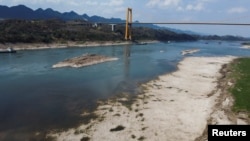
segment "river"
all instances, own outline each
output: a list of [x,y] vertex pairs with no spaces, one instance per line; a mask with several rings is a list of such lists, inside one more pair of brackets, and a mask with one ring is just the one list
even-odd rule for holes
[[[25,50],[19,51],[15,54],[0,54],[0,137],[12,140],[10,136],[26,134],[32,131],[47,131],[53,129],[65,129],[76,126],[80,123],[86,121],[81,115],[85,111],[91,111],[96,108],[98,100],[104,100],[125,93],[132,95],[136,95],[139,91],[140,84],[156,78],[160,75],[175,71],[178,62],[187,56],[221,56],[230,55],[242,57],[250,57],[250,50],[240,48],[242,42],[210,41],[196,41],[194,42],[185,42],[155,43],[144,45],[134,45],[95,47],[82,48],[76,47],[57,49],[31,50]],[[53,69],[52,65],[65,59],[81,55],[87,53],[92,53],[120,58],[118,60],[81,68],[63,68]],[[199,49],[200,51],[191,55],[182,56],[180,51],[188,49]]]

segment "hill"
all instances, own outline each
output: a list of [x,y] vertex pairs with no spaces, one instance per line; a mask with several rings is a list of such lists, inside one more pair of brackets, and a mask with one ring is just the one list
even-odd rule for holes
[[[77,42],[94,41],[120,41],[124,40],[125,25],[117,25],[114,31],[111,30],[111,26],[108,24],[97,24],[81,20],[66,21],[55,19],[49,20],[4,20],[0,22],[0,43],[48,43],[73,41]],[[194,37],[186,34],[178,34],[174,32],[167,30],[154,29],[150,28],[142,27],[133,27],[133,40],[159,40],[164,41],[173,40],[177,41],[192,40],[197,40]]]
[[73,20],[83,20],[91,22],[124,22],[124,20],[117,18],[106,18],[98,16],[89,16],[86,14],[84,14],[80,15],[73,11],[61,13],[50,8],[45,9],[40,8],[36,10],[32,10],[31,8],[27,7],[24,5],[20,5],[11,7],[3,6],[0,5],[0,19],[5,19],[5,20],[9,19],[13,19],[32,20],[41,20],[54,19],[58,19],[66,21]]

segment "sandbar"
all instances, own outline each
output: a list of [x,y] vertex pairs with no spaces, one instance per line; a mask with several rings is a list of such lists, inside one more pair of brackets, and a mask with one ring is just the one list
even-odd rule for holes
[[76,68],[88,66],[96,64],[105,62],[118,60],[118,58],[103,56],[104,55],[90,54],[84,54],[84,55],[68,59],[67,59],[52,66],[52,68],[70,67]]
[[187,50],[184,50],[180,53],[183,55],[192,54],[197,52],[201,50],[198,49],[191,49]]
[[241,46],[241,48],[248,49],[250,49],[250,45],[245,45]]
[[[100,141],[98,140],[109,141],[125,141],[132,140],[155,141],[188,141],[207,140],[205,139],[201,139],[206,132],[207,124],[238,124],[229,119],[224,110],[219,109],[217,105],[222,103],[224,108],[230,106],[232,101],[226,97],[222,98],[222,91],[219,87],[219,81],[222,77],[221,69],[236,58],[232,56],[226,56],[224,57],[187,57],[178,64],[178,70],[174,72],[160,76],[156,79],[141,85],[142,91],[134,100],[132,104],[129,106],[123,103],[129,102],[129,98],[125,96],[114,100],[110,100],[101,103],[95,113],[99,118],[93,120],[87,124],[83,124],[79,127],[62,132],[52,132],[47,136],[54,137],[57,141],[68,140],[77,141],[81,140]],[[86,112],[83,116],[87,114]]]

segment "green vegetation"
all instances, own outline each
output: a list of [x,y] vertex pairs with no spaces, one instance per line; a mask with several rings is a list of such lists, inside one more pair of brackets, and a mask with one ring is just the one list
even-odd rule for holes
[[239,59],[238,59],[233,63],[231,67],[233,72],[232,75],[233,79],[235,79],[236,83],[234,87],[231,90],[232,93],[235,98],[235,102],[234,107],[233,109],[237,112],[241,111],[245,111],[250,113],[250,58],[241,58]]
[[245,38],[240,36],[236,36],[228,35],[223,36],[213,35],[204,36],[200,35],[202,36],[197,36],[198,39],[207,40],[218,40],[233,41],[249,41],[249,38]]
[[[77,20],[73,21],[65,21],[54,19],[52,20],[8,20],[0,21],[0,43],[51,43],[55,42],[60,43],[64,43],[68,41],[82,42],[89,41],[120,41],[124,40],[125,25],[116,25],[115,31],[111,31],[111,26],[107,24],[98,24],[98,25],[84,21]],[[140,27],[133,27],[133,31],[132,35],[134,40],[148,40],[146,39],[155,40],[160,40],[164,41],[173,40],[177,41],[184,40],[193,40],[197,39],[192,36],[185,34],[178,34],[174,32],[167,30],[158,30],[150,28]]]
[[104,25],[101,27],[92,27],[92,25],[87,23],[80,23],[76,21],[74,22],[67,22],[59,20],[41,20],[37,21],[21,20],[8,20],[0,22],[0,43],[47,43],[58,42],[62,43],[66,41],[89,41],[94,40],[94,41],[121,40],[122,36],[119,34],[112,32],[106,32],[107,26],[109,25]]
[[143,40],[147,39],[152,40],[169,41],[192,41],[198,39],[190,35],[184,34],[177,34],[177,33],[164,29],[166,30],[159,29],[155,29],[143,27],[135,27],[134,26],[132,35],[134,39],[139,40]]

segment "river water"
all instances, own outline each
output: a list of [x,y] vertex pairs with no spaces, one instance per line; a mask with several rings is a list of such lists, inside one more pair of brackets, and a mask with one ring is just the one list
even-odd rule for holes
[[[76,47],[59,49],[27,50],[19,51],[15,54],[0,54],[0,138],[9,138],[10,134],[14,134],[19,135],[25,132],[34,131],[45,131],[49,129],[63,129],[73,127],[85,120],[79,115],[85,111],[90,111],[95,109],[97,100],[104,100],[115,96],[125,92],[133,95],[137,94],[139,85],[155,78],[160,75],[175,71],[177,63],[185,57],[181,55],[181,50],[192,49],[200,49],[200,51],[188,56],[221,56],[230,55],[242,57],[250,57],[250,50],[239,48],[242,42],[208,41],[197,41],[195,42],[184,42],[156,43],[144,45],[134,45],[114,46],[96,47],[82,48]],[[117,61],[107,62],[101,64],[80,68],[61,68],[53,69],[52,65],[58,62],[72,57],[79,56],[88,53],[92,53],[120,58]]]

